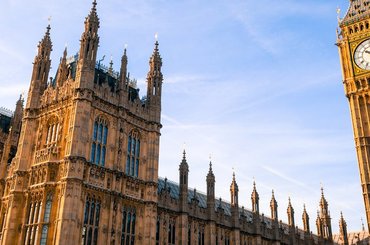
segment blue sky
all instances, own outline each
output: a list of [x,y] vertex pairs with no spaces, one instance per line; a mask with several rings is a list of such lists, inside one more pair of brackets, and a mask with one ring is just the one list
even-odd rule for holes
[[[290,195],[294,209],[297,226],[302,227],[301,216],[304,202],[310,215],[312,230],[316,231],[315,222],[320,196],[320,183],[323,184],[331,213],[333,230],[338,232],[338,222],[341,210],[347,220],[349,231],[361,230],[361,217],[365,217],[347,99],[344,95],[336,41],[337,7],[342,9],[342,17],[346,11],[348,1],[290,0],[214,0],[210,2],[199,0],[178,0],[174,1],[156,0],[111,0],[98,2],[98,14],[101,20],[99,58],[106,54],[106,65],[112,55],[115,70],[119,70],[120,59],[125,44],[128,45],[129,69],[131,76],[138,79],[141,95],[145,94],[145,79],[148,68],[148,61],[153,49],[154,34],[158,33],[164,73],[162,121],[163,125],[160,149],[160,175],[178,181],[178,167],[185,141],[190,172],[189,185],[203,192],[206,188],[205,178],[211,153],[216,181],[216,194],[226,200],[230,199],[229,188],[234,167],[240,190],[239,195],[240,205],[251,208],[250,196],[254,177],[260,196],[260,206],[265,215],[270,215],[269,204],[273,188],[279,205],[279,218],[287,222],[286,207]],[[59,59],[66,44],[70,55],[79,51],[79,41],[83,28],[83,22],[91,6],[91,1],[54,0],[40,1],[3,0],[0,15],[0,105],[13,110],[20,92],[28,90],[33,60],[38,42],[44,34],[48,17],[52,15],[51,32],[53,46],[51,76],[55,74]]]

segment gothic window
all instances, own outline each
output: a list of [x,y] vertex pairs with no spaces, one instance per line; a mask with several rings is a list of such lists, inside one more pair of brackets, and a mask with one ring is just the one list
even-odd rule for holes
[[156,226],[156,245],[157,245],[161,244],[159,243],[160,237],[160,219],[158,216]]
[[140,137],[138,132],[136,131],[132,131],[129,136],[128,139],[127,151],[126,170],[126,174],[127,174],[134,177],[138,177],[139,170],[140,156]]
[[50,193],[47,198],[45,208],[43,221],[42,230],[41,236],[40,245],[46,245],[47,241],[47,238],[49,226],[50,216],[52,204],[52,196]]
[[91,162],[96,164],[98,165],[105,166],[106,151],[107,145],[108,128],[107,121],[100,117],[99,117],[94,123],[92,139],[91,154],[90,158]]
[[188,245],[191,245],[191,226],[189,223],[188,230]]
[[199,228],[198,239],[198,245],[204,245],[204,228],[202,227]]
[[175,238],[176,234],[175,223],[172,219],[169,223],[168,230],[168,245],[175,245]]
[[46,140],[46,142],[45,142],[47,146],[55,145],[58,140],[58,137],[60,129],[60,125],[58,121],[57,117],[53,116],[49,121],[47,125]]
[[122,217],[121,240],[121,245],[134,245],[135,243],[135,234],[136,214],[136,210],[133,208],[125,208],[124,206],[123,211]]
[[41,221],[42,205],[42,201],[38,200],[32,200],[29,205],[28,209],[28,213],[27,222],[25,225],[26,230],[24,244],[27,245],[35,245],[38,239],[39,229],[39,225]]
[[99,223],[101,206],[101,202],[98,200],[94,198],[87,197],[86,204],[85,202],[84,219],[84,224],[82,232],[82,244],[85,245],[97,245],[99,229]]
[[224,243],[224,245],[230,245],[230,238],[229,234],[225,234]]

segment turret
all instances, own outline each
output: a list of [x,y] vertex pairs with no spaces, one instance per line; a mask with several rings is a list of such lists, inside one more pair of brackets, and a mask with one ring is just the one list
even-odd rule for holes
[[271,214],[271,218],[275,221],[277,222],[278,220],[278,205],[274,195],[274,191],[272,189],[272,197],[270,202]]
[[212,163],[210,160],[209,166],[209,170],[206,178],[207,186],[207,207],[210,218],[213,216],[215,209],[215,176],[212,169]]
[[155,117],[155,118],[158,122],[160,118],[161,104],[161,98],[162,86],[163,76],[161,70],[162,64],[162,60],[160,56],[158,47],[159,45],[158,41],[156,41],[154,50],[149,62],[150,69],[147,75],[147,102],[149,106],[150,110],[154,111]]
[[185,209],[187,206],[188,186],[188,177],[189,167],[186,160],[186,153],[184,149],[183,154],[183,158],[179,166],[179,176],[180,194],[180,200],[182,208]]
[[52,44],[50,36],[50,28],[51,30],[50,24],[46,27],[46,32],[43,38],[38,45],[38,52],[34,60],[33,67],[31,82],[28,94],[28,98],[26,108],[33,109],[38,108],[41,96],[46,88],[47,86],[48,79],[50,68],[51,63],[50,56],[52,49]]
[[76,79],[80,88],[91,88],[94,80],[95,67],[96,61],[97,52],[99,44],[99,40],[98,31],[100,24],[96,9],[96,0],[94,0],[89,14],[86,18],[84,23],[85,25],[85,29],[81,36],[80,45],[80,49],[78,59],[78,65],[76,75]]
[[348,243],[349,245],[348,240],[347,225],[345,220],[344,220],[342,212],[341,213],[341,217],[339,221],[340,238],[342,240],[343,244],[344,245],[348,245]]
[[305,233],[308,234],[310,233],[309,218],[309,216],[306,210],[306,206],[304,204],[304,208],[302,216],[303,225]]
[[253,191],[251,195],[252,207],[252,212],[257,214],[258,216],[259,212],[259,195],[256,189],[256,184],[254,180],[253,182]]

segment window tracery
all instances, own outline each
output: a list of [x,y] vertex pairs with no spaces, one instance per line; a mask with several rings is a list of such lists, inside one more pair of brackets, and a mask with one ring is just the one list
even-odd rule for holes
[[84,225],[82,231],[82,244],[85,245],[97,245],[99,229],[100,213],[101,208],[101,204],[100,200],[88,196],[85,203],[84,216]]
[[108,128],[108,124],[106,120],[101,117],[98,117],[96,121],[94,122],[92,139],[91,154],[90,158],[91,162],[96,164],[98,165],[105,166],[106,150],[107,146]]
[[138,131],[134,130],[129,134],[127,148],[126,170],[125,172],[129,175],[134,177],[138,177],[139,172],[140,156],[140,135]]
[[125,207],[123,207],[122,211],[122,219],[121,238],[121,245],[134,245],[135,243],[135,234],[136,216],[136,212],[135,208]]

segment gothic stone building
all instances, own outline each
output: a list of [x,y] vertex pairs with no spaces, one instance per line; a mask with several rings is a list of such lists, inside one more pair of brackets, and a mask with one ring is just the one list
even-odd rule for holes
[[[215,198],[215,179],[211,163],[206,178],[207,190],[205,194],[189,189],[188,184],[189,168],[185,153],[179,167],[179,184],[158,177],[159,142],[161,126],[162,64],[157,41],[149,61],[149,71],[147,75],[147,96],[141,99],[134,83],[128,76],[126,49],[122,55],[120,72],[96,63],[99,43],[99,21],[95,0],[90,12],[86,18],[78,55],[67,58],[67,49],[63,54],[55,77],[49,80],[51,46],[50,25],[38,46],[38,52],[34,60],[30,85],[24,111],[22,98],[18,101],[16,110],[11,120],[12,129],[8,131],[1,142],[4,146],[0,168],[0,193],[2,197],[0,208],[0,244],[23,244],[28,245],[41,244],[74,244],[93,245],[97,244],[146,245],[205,245],[334,244],[327,201],[323,193],[320,202],[320,211],[316,219],[317,235],[312,234],[306,209],[302,216],[304,227],[300,229],[296,228],[294,210],[290,202],[287,209],[288,225],[278,220],[278,205],[273,194],[270,204],[272,216],[266,217],[259,212],[259,196],[255,185],[251,196],[252,206],[250,211],[238,205],[238,187],[234,174],[230,188],[230,202]],[[348,244],[346,225],[342,217],[340,227],[341,233],[339,239],[344,244]],[[12,148],[19,141],[15,156],[11,154]]]

